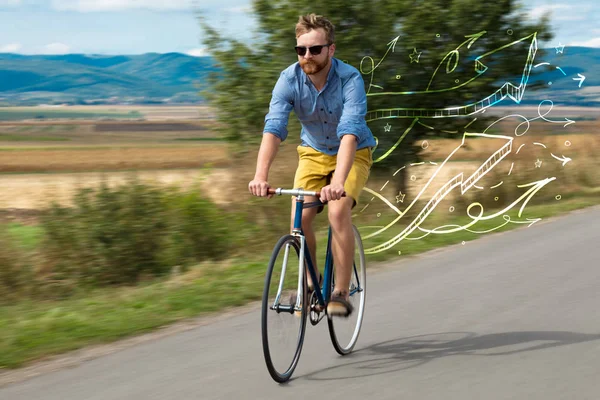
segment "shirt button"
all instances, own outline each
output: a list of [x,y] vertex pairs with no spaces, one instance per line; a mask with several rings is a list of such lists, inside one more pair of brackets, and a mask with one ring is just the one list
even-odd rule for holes
[[327,121],[324,121],[325,124],[327,124]]
[[327,136],[326,139],[329,139],[329,136]]
[[332,114],[332,111],[329,111],[330,114]]
[[327,149],[330,151],[333,149],[330,147]]
[[324,111],[324,109],[322,108],[319,110]]

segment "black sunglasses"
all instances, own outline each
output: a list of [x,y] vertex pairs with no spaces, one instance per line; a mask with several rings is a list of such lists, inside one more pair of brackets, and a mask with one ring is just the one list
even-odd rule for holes
[[300,56],[304,56],[306,53],[307,49],[309,50],[312,55],[319,55],[324,47],[327,47],[331,45],[329,44],[325,44],[327,45],[322,45],[312,46],[307,48],[306,46],[295,46],[296,53]]

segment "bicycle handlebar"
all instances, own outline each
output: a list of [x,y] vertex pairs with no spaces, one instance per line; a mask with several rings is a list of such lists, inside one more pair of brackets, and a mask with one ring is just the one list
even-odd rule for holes
[[[270,187],[268,190],[268,194],[277,195],[282,195],[282,194],[294,196],[314,196],[320,199],[320,192],[311,191],[307,191],[300,189],[285,189],[279,188],[275,189]],[[345,191],[342,195],[342,197],[346,197]]]

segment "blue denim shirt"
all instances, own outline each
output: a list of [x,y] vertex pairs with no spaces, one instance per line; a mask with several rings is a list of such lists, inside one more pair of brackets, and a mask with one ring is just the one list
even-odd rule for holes
[[302,124],[301,135],[301,145],[308,146],[328,155],[336,155],[339,149],[341,138],[345,135],[350,134],[357,137],[357,150],[367,147],[374,147],[376,142],[365,120],[367,105],[363,79],[357,69],[332,57],[332,65],[324,87],[319,93],[299,64],[295,63],[282,72],[273,90],[269,113],[265,116],[265,125],[263,133],[271,133],[285,141],[288,134],[287,126],[290,113],[293,109]]

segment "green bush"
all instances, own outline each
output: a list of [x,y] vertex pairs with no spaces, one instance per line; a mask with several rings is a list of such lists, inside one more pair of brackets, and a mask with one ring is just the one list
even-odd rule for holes
[[202,197],[198,190],[183,191],[150,186],[133,179],[127,184],[112,189],[103,183],[98,189],[82,189],[75,195],[72,208],[53,204],[41,221],[45,234],[41,244],[39,276],[47,285],[51,282],[61,288],[60,293],[80,285],[99,286],[133,284],[146,278],[153,278],[167,274],[176,266],[182,267],[207,260],[227,258],[235,242],[230,224],[240,224],[232,213],[226,213],[209,200]]
[[168,267],[160,262],[160,252],[167,236],[164,208],[160,191],[132,180],[129,184],[112,189],[103,183],[98,190],[86,189],[80,190],[75,197],[74,206],[69,208],[53,205],[41,222],[46,234],[42,244],[43,262],[42,272],[53,280],[69,280],[97,285],[128,284],[136,282],[144,275],[159,275],[168,271]]
[[211,201],[202,197],[197,189],[186,192],[171,190],[165,197],[168,208],[168,221],[169,235],[168,242],[165,248],[167,262],[171,264],[186,264],[190,262],[196,262],[208,259],[223,259],[229,256],[228,251],[233,248],[232,243],[231,215],[226,214]]
[[32,286],[32,270],[27,258],[24,254],[23,250],[18,247],[10,234],[6,230],[6,228],[3,224],[0,229],[0,303],[8,302],[29,292]]

